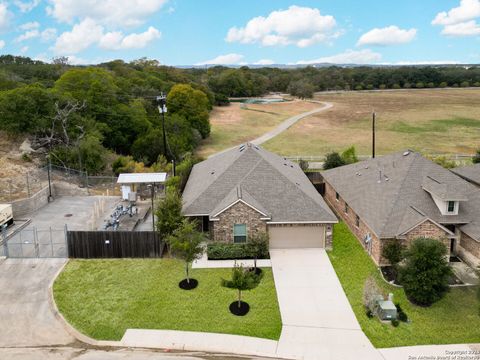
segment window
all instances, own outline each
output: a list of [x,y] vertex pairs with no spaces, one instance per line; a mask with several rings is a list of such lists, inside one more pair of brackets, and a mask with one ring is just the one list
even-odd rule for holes
[[247,229],[246,224],[234,224],[233,233],[234,231],[234,243],[245,243],[247,239]]
[[355,223],[356,227],[359,227],[360,223],[360,219],[358,215],[356,215]]
[[447,212],[452,213],[455,211],[455,202],[453,201],[448,201],[447,208]]
[[347,203],[345,203],[344,211],[347,215],[348,213],[349,207]]
[[340,193],[336,192],[336,200],[339,201],[339,194]]

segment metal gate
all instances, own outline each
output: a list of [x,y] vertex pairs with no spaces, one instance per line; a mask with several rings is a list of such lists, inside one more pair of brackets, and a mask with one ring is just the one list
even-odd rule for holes
[[10,258],[64,258],[68,257],[66,241],[66,227],[62,229],[46,228],[48,229],[38,229],[35,227],[20,230],[15,233],[10,235],[2,244],[3,256]]

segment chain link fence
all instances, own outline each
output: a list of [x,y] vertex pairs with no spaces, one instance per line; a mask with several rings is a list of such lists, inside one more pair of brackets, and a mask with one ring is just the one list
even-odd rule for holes
[[57,228],[39,229],[33,227],[20,230],[8,237],[4,236],[1,246],[1,251],[2,255],[11,258],[64,258],[68,257],[68,253],[66,239],[66,228],[61,229]]
[[36,193],[49,186],[49,176],[50,178],[50,186],[57,186],[62,194],[66,195],[70,192],[73,196],[76,190],[83,189],[87,194],[98,195],[102,194],[109,195],[120,195],[120,188],[117,182],[117,176],[90,176],[88,173],[77,170],[54,165],[50,165],[50,173],[48,164],[21,175],[10,177],[4,177],[0,178],[0,202],[11,202],[17,200],[29,198]]

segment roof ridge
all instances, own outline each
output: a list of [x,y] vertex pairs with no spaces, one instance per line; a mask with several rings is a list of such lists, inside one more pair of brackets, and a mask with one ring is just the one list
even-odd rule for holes
[[[392,204],[387,216],[386,215],[385,220],[383,223],[380,228],[379,234],[376,234],[380,236],[384,233],[384,230],[392,214],[398,199],[405,184],[405,183],[409,177],[409,175],[412,170],[413,164],[418,160],[419,156],[420,155],[416,152],[411,152],[413,159],[408,166],[408,169],[405,176],[404,177],[398,188],[399,189],[395,196],[394,197],[394,201],[390,202]],[[405,210],[402,215],[402,222],[406,214],[406,210]]]

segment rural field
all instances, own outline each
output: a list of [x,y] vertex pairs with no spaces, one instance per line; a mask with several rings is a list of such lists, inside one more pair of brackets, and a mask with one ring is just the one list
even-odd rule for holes
[[[373,108],[377,115],[377,154],[383,154],[408,148],[428,154],[472,154],[480,145],[480,89],[446,89],[444,90],[426,90],[331,93],[317,94],[314,99],[332,103],[333,108],[303,119],[281,134],[264,145],[267,149],[286,156],[307,155],[323,155],[331,150],[340,151],[354,144],[358,154],[367,155],[371,153],[371,115]],[[222,128],[223,133],[228,133],[228,129]],[[237,129],[242,129],[241,125],[237,123]]]
[[201,145],[197,150],[197,154],[203,157],[206,157],[217,152],[256,138],[276,127],[277,125],[291,116],[312,110],[321,106],[321,105],[298,100],[289,102],[266,104],[247,104],[242,108],[240,103],[232,103],[228,106],[222,107],[215,107],[210,115],[211,131],[210,137],[203,141]]

